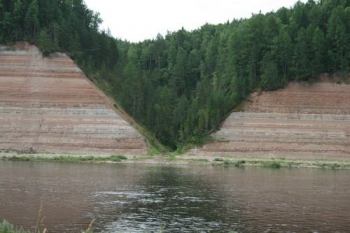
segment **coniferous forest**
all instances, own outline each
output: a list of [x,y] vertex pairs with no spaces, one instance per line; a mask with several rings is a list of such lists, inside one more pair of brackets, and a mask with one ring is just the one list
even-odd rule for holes
[[75,60],[90,78],[109,94],[141,125],[151,132],[160,142],[172,149],[178,149],[190,143],[199,143],[211,132],[216,129],[233,108],[237,106],[254,90],[273,90],[284,87],[289,81],[309,81],[324,73],[342,75],[346,75],[350,68],[350,0],[310,0],[306,3],[297,2],[292,9],[282,8],[272,13],[254,15],[248,19],[235,20],[218,25],[204,25],[200,29],[189,32],[183,29],[163,36],[159,35],[153,40],[147,40],[140,43],[132,43],[116,39],[99,28],[101,20],[98,14],[87,8],[82,0],[0,0],[0,43],[6,44],[18,41],[28,41],[37,45],[45,55],[58,51],[64,51]]

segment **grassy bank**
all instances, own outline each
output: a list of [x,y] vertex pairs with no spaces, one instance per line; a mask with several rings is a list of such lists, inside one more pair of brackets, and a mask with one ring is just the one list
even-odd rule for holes
[[11,155],[6,155],[0,156],[1,161],[2,160],[9,161],[30,161],[35,162],[46,161],[67,162],[121,162],[127,160],[129,158],[123,155],[100,156],[90,156],[68,155],[40,155],[42,154],[35,155],[17,154],[13,155],[9,154]]
[[215,158],[212,163],[215,165],[227,167],[235,167],[239,168],[248,167],[259,167],[275,169],[288,168],[311,168],[330,169],[334,170],[341,169],[350,169],[350,161],[336,161],[314,160],[297,160],[275,159],[231,159]]
[[339,170],[350,169],[350,160],[346,161],[340,160],[296,160],[290,159],[260,158],[243,158],[221,157],[201,156],[197,156],[171,155],[166,157],[168,161],[173,161],[173,163],[178,163],[189,164],[187,163],[197,164],[227,167],[234,167],[238,168],[251,167],[257,167],[274,169],[291,168],[315,168],[324,169]]
[[[33,231],[27,231],[22,228],[17,227],[11,224],[5,220],[1,221],[0,222],[0,233],[47,233],[48,231],[47,229],[39,230],[40,229]],[[93,231],[91,229],[91,224],[90,224],[87,230],[81,232],[84,233],[93,233]]]
[[173,153],[172,154],[147,156],[129,156],[119,155],[103,156],[81,155],[61,155],[39,154],[0,154],[0,160],[7,161],[47,162],[78,163],[128,163],[149,164],[184,165],[206,165],[241,168],[248,167],[259,167],[275,169],[286,168],[313,168],[330,169],[334,170],[339,169],[350,169],[350,161],[336,160],[297,160],[289,159],[251,158],[214,157],[210,156],[196,156],[180,155]]

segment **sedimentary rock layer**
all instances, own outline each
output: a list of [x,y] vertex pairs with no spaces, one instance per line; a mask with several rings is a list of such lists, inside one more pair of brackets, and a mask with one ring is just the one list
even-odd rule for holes
[[193,154],[226,155],[241,157],[263,158],[315,159],[350,159],[350,85],[342,84],[337,84],[333,82],[320,82],[313,84],[292,83],[285,89],[271,92],[255,93],[246,101],[242,112],[233,112],[225,121],[219,131],[213,134],[214,142],[210,143],[199,149],[193,150]]
[[25,44],[18,48],[1,47],[0,52],[0,150],[7,151],[52,153],[127,154],[146,154],[147,147],[144,138],[123,118],[123,114],[114,108],[107,98],[89,81],[69,57],[63,54],[56,54],[48,58],[44,58],[36,47]]

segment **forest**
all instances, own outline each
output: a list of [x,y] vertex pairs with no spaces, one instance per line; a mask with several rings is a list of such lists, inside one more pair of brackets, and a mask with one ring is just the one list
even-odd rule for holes
[[322,74],[346,76],[350,68],[350,0],[310,0],[305,3],[298,2],[291,8],[283,8],[267,14],[254,14],[248,19],[235,19],[219,25],[205,25],[194,31],[181,30],[138,43],[132,43],[114,38],[107,32],[100,29],[101,18],[99,14],[89,9],[82,0],[0,0],[0,43],[9,44],[18,41],[28,41],[37,45],[46,56],[57,51],[67,52],[95,83],[116,100],[118,104],[165,146],[172,150],[180,150],[191,144],[199,144],[205,140],[209,134],[217,129],[228,114],[236,107],[252,92],[258,90],[275,90],[283,87],[290,81],[310,81],[315,80]]

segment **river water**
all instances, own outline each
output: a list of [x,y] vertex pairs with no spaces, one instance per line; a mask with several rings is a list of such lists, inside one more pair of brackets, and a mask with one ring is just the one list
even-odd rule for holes
[[79,232],[87,227],[94,218],[94,232],[250,232],[350,232],[350,170],[339,171],[316,169],[281,169],[277,170],[262,168],[228,168],[216,166],[170,166],[148,165],[103,164],[33,163],[29,162],[0,162],[0,219],[6,219],[16,225],[22,226],[26,229],[34,229],[40,208],[43,216],[42,226],[47,227],[50,232]]

